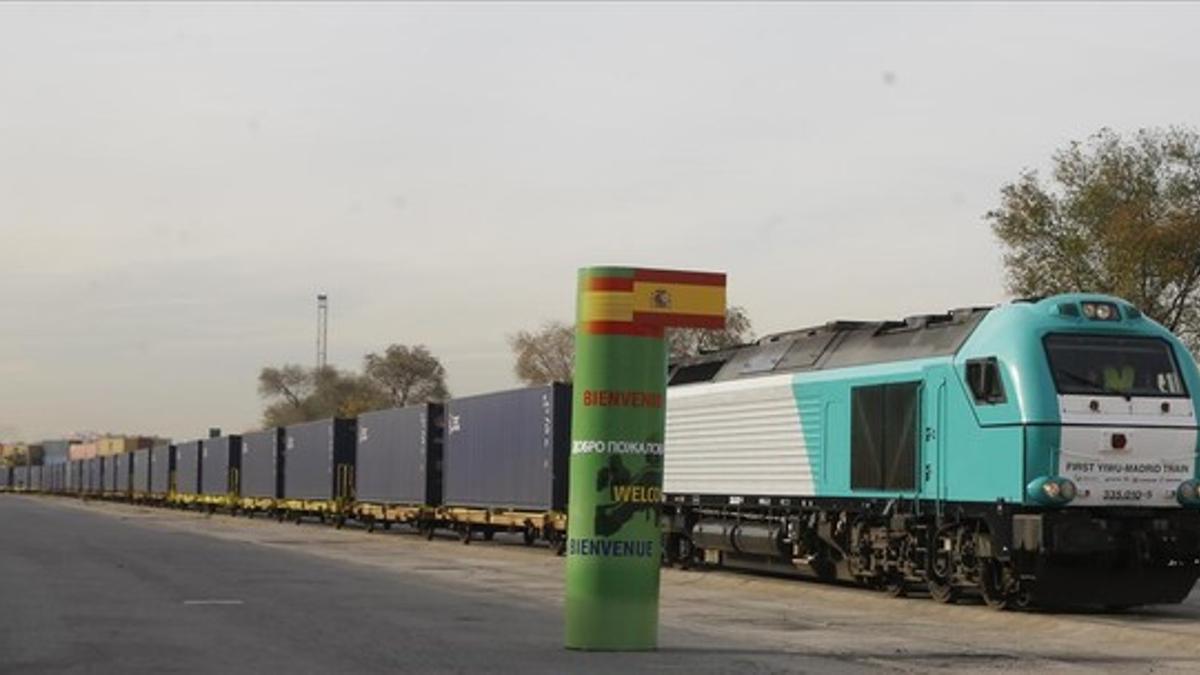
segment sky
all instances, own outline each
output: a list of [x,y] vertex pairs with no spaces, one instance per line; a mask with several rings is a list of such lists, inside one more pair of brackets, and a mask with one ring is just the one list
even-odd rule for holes
[[1006,301],[1001,252],[983,215],[998,204],[1000,187],[1027,169],[1045,169],[1054,150],[1107,126],[1119,131],[1195,122],[1200,111],[1199,4],[730,4],[658,3],[317,4],[169,3],[0,4],[0,440],[34,440],[83,431],[161,434],[187,440],[214,426],[237,432],[259,424],[256,376],[263,365],[315,361],[316,293],[330,295],[330,363],[347,369],[391,343],[425,344],[444,361],[454,396],[516,387],[507,335],[550,319],[572,319],[576,268],[605,263],[726,271],[731,302],[747,308],[758,335],[844,318],[879,319]]

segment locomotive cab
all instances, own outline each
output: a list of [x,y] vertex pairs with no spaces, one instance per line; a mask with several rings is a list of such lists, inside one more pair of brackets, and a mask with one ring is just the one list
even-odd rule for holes
[[[1200,391],[1195,364],[1182,342],[1121,299],[1092,295],[1065,295],[998,308],[963,349],[962,359],[982,351],[994,352],[1018,399],[1014,419],[981,421],[981,428],[1016,422],[1025,430],[1021,507],[1011,515],[1011,533],[998,555],[1011,576],[1009,586],[1020,586],[1042,604],[1121,606],[1182,601],[1196,581],[1200,533],[1196,476],[1197,412],[1194,392]],[[992,331],[992,322],[1011,325],[1005,331]]]

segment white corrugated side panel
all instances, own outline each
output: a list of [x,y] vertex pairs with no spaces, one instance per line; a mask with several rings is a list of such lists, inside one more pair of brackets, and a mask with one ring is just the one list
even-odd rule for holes
[[[814,494],[814,468],[817,457],[810,458],[792,385],[793,375],[778,375],[711,384],[684,385],[668,389],[664,457],[664,491],[673,494],[800,496]],[[804,418],[806,423],[819,424],[822,417],[818,408]],[[821,429],[808,429],[819,439]]]

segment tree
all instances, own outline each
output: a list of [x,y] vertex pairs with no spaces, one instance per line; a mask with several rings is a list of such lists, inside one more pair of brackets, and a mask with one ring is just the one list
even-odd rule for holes
[[[515,357],[514,372],[521,381],[529,385],[538,385],[556,381],[569,382],[573,380],[574,342],[574,327],[558,321],[549,321],[536,331],[521,331],[510,337],[509,341]],[[666,336],[670,358],[674,359],[748,343],[754,339],[750,318],[742,306],[730,306],[726,313],[726,327],[722,330],[690,329],[667,329]]]
[[409,346],[394,344],[387,347],[383,354],[369,354],[364,357],[364,373],[366,377],[384,390],[391,405],[401,406],[448,399],[449,394],[445,381],[445,369],[437,358],[423,345]]
[[748,343],[754,339],[751,322],[745,309],[740,306],[729,306],[726,311],[725,328],[721,330],[710,330],[690,328],[667,329],[666,334],[670,358],[675,359],[727,348]]
[[311,371],[299,365],[293,364],[288,364],[279,368],[271,367],[264,367],[260,373],[258,389],[260,395],[266,398],[279,397],[294,407],[300,407],[303,400],[312,393],[314,382]]
[[523,330],[509,337],[509,344],[515,355],[514,372],[521,381],[532,386],[558,382],[571,382],[573,378],[574,346],[574,328],[560,321],[548,321],[535,331]]
[[1200,136],[1190,129],[1141,129],[1129,139],[1104,128],[1084,142],[1073,142],[1053,155],[1050,181],[1043,181],[1036,171],[1028,170],[1001,189],[1001,205],[986,216],[1003,247],[1009,292],[1022,296],[1038,296],[1075,291],[1097,292],[1121,296],[1195,347],[1200,345]]
[[364,412],[386,407],[389,403],[386,394],[372,381],[360,375],[341,371],[331,366],[311,370],[293,363],[279,368],[266,367],[259,374],[259,394],[269,401],[263,412],[263,421],[266,426],[281,426],[331,417],[354,417]]

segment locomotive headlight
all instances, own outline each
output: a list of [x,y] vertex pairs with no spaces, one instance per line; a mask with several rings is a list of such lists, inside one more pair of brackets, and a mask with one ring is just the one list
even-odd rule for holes
[[1104,302],[1082,302],[1081,307],[1082,314],[1088,319],[1103,321],[1120,321],[1120,316],[1115,304]]
[[1176,489],[1176,494],[1177,500],[1181,505],[1188,506],[1200,506],[1200,483],[1195,479],[1191,479],[1182,482]]
[[1071,480],[1063,478],[1058,481],[1060,498],[1064,503],[1072,501],[1077,496],[1077,487]]
[[1077,486],[1069,479],[1058,477],[1045,477],[1040,477],[1029,483],[1026,492],[1030,500],[1036,503],[1046,505],[1063,505],[1073,500],[1078,494]]

